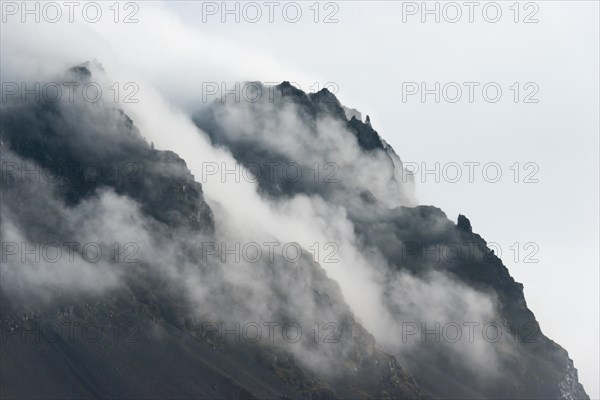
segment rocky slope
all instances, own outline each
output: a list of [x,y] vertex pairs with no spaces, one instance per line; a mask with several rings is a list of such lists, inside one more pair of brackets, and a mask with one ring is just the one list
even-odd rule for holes
[[[226,239],[216,213],[205,200],[202,187],[176,153],[154,149],[124,112],[106,103],[32,101],[3,103],[0,132],[2,164],[1,217],[2,255],[0,309],[2,327],[0,393],[2,398],[350,398],[487,398],[588,399],[566,351],[543,335],[523,296],[523,289],[462,215],[455,225],[439,208],[415,205],[412,180],[396,153],[356,110],[347,109],[327,90],[307,95],[284,82],[260,102],[215,103],[198,111],[193,120],[217,145],[228,149],[239,162],[250,168],[266,161],[298,165],[301,171],[320,171],[291,179],[288,175],[259,173],[256,177],[262,196],[276,202],[304,195],[337,211],[351,224],[352,243],[369,262],[382,293],[363,292],[356,296],[379,296],[381,308],[370,312],[382,315],[386,329],[367,326],[355,315],[337,282],[312,257],[305,255],[293,262],[281,255],[257,262],[228,262],[206,258],[205,248]],[[467,338],[466,322],[478,328],[495,323],[505,335]],[[73,68],[62,79],[86,83],[96,71],[88,64]],[[280,334],[272,337],[266,326],[298,325],[305,333],[296,340]],[[455,341],[447,327],[463,327],[466,336]],[[53,252],[56,247],[64,249],[57,262]],[[263,336],[251,335],[259,325]]]
[[[428,398],[406,369],[376,347],[374,338],[355,319],[334,281],[309,256],[293,263],[280,256],[250,266],[260,288],[260,303],[269,305],[258,311],[250,299],[257,288],[230,276],[222,264],[206,261],[201,251],[203,244],[216,241],[213,213],[204,199],[201,185],[195,181],[184,161],[172,152],[155,150],[142,136],[131,119],[118,109],[102,103],[18,102],[3,105],[1,135],[3,165],[1,203],[3,253],[1,306],[2,336],[0,389],[3,398]],[[266,324],[296,324],[306,332],[297,340],[285,339],[281,333],[271,336]],[[92,74],[85,64],[70,71],[66,79],[86,82]],[[258,340],[245,338],[246,331],[234,330],[237,325],[263,328],[264,336]],[[334,326],[326,335],[311,336],[309,329],[316,323]],[[80,252],[81,247],[92,243],[100,256]],[[46,251],[50,244],[64,250],[57,262],[54,253]],[[64,243],[74,243],[72,253],[65,253]],[[199,301],[199,287],[209,292]],[[114,241],[122,253],[115,253]]]
[[[194,120],[198,126],[207,132],[215,144],[225,147],[244,165],[256,164],[263,158],[308,166],[316,153],[336,154],[332,147],[339,146],[341,141],[353,142],[360,157],[337,153],[338,170],[347,172],[337,184],[310,180],[283,183],[259,176],[258,181],[266,196],[282,198],[299,194],[316,195],[344,207],[362,249],[376,259],[383,258],[385,295],[382,300],[395,323],[390,324],[398,337],[409,333],[419,338],[396,346],[392,340],[383,347],[400,357],[414,373],[418,383],[441,398],[588,398],[581,384],[577,382],[576,371],[565,350],[545,336],[524,298],[523,286],[512,278],[507,269],[479,235],[473,232],[470,221],[462,214],[455,225],[438,207],[414,206],[412,182],[395,152],[373,128],[369,116],[362,122],[325,89],[318,93],[306,94],[284,82],[274,88],[275,96],[263,97],[259,104],[244,102],[217,102],[197,113]],[[465,331],[469,323],[482,327],[497,326],[502,337],[478,337],[471,346],[464,347],[465,340],[443,337],[441,341],[427,340],[427,329],[443,334],[443,328],[458,325]],[[290,151],[284,140],[270,140],[260,132],[292,132],[298,151]],[[360,180],[360,171],[376,164],[379,175],[387,176],[382,185],[370,179]],[[432,292],[427,297],[411,291],[415,285]],[[242,114],[244,123],[231,127],[228,120],[239,120]],[[336,126],[339,134],[331,141],[330,126]],[[307,128],[296,134],[298,120]],[[467,300],[483,304],[476,311]],[[465,357],[465,353],[472,353],[475,357]]]

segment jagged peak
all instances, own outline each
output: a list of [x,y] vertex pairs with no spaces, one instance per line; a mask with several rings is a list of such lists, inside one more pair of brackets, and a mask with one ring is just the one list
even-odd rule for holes
[[92,75],[95,73],[99,73],[104,74],[105,70],[101,63],[97,59],[93,59],[90,61],[85,61],[69,68],[67,72],[79,80],[87,82],[91,80]]
[[80,79],[83,80],[88,80],[91,78],[92,74],[90,70],[86,65],[82,64],[69,68],[68,72],[74,75]]
[[457,228],[464,231],[468,232],[472,232],[472,227],[470,221],[465,215],[459,214],[457,221]]

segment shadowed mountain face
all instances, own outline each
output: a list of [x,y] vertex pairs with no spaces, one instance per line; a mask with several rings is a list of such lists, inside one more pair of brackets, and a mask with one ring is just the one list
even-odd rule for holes
[[[368,283],[379,289],[348,293],[314,258],[305,254],[293,261],[279,254],[253,262],[208,256],[206,249],[228,240],[227,229],[236,229],[236,221],[227,220],[227,210],[208,206],[201,187],[178,154],[153,148],[124,112],[103,102],[3,102],[0,131],[2,164],[1,219],[2,256],[0,308],[2,327],[0,390],[1,398],[341,398],[478,398],[588,399],[567,352],[544,336],[524,300],[522,288],[462,215],[456,225],[437,207],[415,205],[412,177],[406,173],[397,154],[356,110],[345,109],[329,91],[308,95],[285,83],[270,89],[257,83],[254,88],[273,94],[255,102],[213,103],[192,117],[216,145],[225,148],[255,175],[259,192],[272,204],[284,205],[293,198],[307,198],[350,226],[349,239],[340,245],[357,249],[371,274]],[[63,80],[86,82],[98,71],[91,64],[72,68]],[[357,301],[378,304],[374,319],[351,308]],[[282,174],[280,166],[294,165],[301,175]]]
[[[5,104],[3,111],[2,136],[5,146],[20,157],[37,163],[39,167],[47,170],[52,179],[45,179],[55,182],[59,195],[68,206],[74,206],[104,188],[112,188],[116,194],[129,197],[138,202],[144,213],[169,226],[186,226],[191,229],[209,232],[213,229],[211,210],[203,200],[201,185],[195,181],[187,169],[184,161],[171,151],[155,151],[148,145],[135,127],[132,120],[118,109],[85,102],[81,100],[73,102],[40,102]],[[91,73],[86,67],[74,67],[64,81],[87,83]],[[18,168],[17,174],[6,174],[8,179],[19,180],[28,173]]]
[[[278,199],[301,194],[321,197],[329,202],[343,206],[353,227],[356,240],[364,254],[369,254],[374,265],[381,267],[382,303],[389,318],[386,333],[374,333],[381,347],[395,355],[415,374],[417,382],[437,396],[444,398],[588,398],[577,378],[577,372],[566,351],[543,335],[533,313],[527,308],[522,285],[514,281],[507,269],[479,235],[473,232],[470,221],[460,214],[456,225],[439,209],[431,206],[410,207],[414,204],[411,177],[403,169],[399,158],[372,127],[369,117],[363,123],[326,90],[307,95],[285,82],[273,88],[270,97],[262,96],[259,102],[216,102],[195,114],[194,123],[207,132],[213,142],[228,149],[241,164],[251,167],[266,160],[308,167],[315,160],[324,159],[324,153],[336,164],[339,180],[332,182],[316,181],[311,176],[304,180],[269,179],[261,174],[256,177],[265,196]],[[365,180],[360,173],[367,169],[373,174]],[[263,92],[270,89],[256,84]]]
[[332,204],[339,204],[349,208],[362,207],[376,198],[387,205],[413,204],[413,176],[404,170],[400,159],[391,146],[386,143],[371,126],[369,122],[363,122],[352,116],[348,121],[344,108],[335,96],[326,89],[316,93],[306,94],[286,82],[272,88],[253,81],[247,89],[258,93],[247,95],[260,100],[255,102],[244,101],[232,104],[216,102],[213,107],[204,108],[194,115],[193,121],[207,133],[214,144],[228,149],[255,177],[261,191],[273,197],[291,197],[297,194],[317,194]]
[[[336,284],[312,258],[305,255],[293,262],[281,255],[251,263],[207,259],[203,249],[221,241],[212,211],[184,161],[172,152],[155,150],[121,110],[102,103],[19,101],[3,105],[1,130],[2,182],[1,223],[2,253],[0,316],[2,322],[1,373],[0,384],[2,398],[341,398],[428,398],[394,357],[377,348],[373,336],[357,322]],[[86,64],[71,70],[64,80],[84,82],[93,74]]]

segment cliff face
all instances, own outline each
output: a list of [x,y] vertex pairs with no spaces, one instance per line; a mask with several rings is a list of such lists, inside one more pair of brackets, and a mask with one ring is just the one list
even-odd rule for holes
[[[413,183],[396,153],[373,128],[369,117],[363,122],[341,105],[334,95],[325,90],[314,94],[306,94],[284,82],[274,88],[274,96],[252,104],[246,102],[230,103],[217,102],[197,113],[194,119],[197,125],[208,133],[214,143],[228,148],[240,163],[251,167],[265,159],[308,166],[323,154],[333,155],[329,161],[337,161],[340,180],[334,183],[309,179],[291,182],[256,176],[260,186],[267,197],[282,198],[298,194],[315,195],[344,207],[362,249],[385,267],[383,304],[390,316],[391,337],[408,339],[395,342],[383,333],[380,345],[400,358],[415,375],[417,382],[437,396],[444,398],[588,398],[566,351],[545,336],[524,298],[523,286],[512,278],[508,270],[480,236],[473,232],[470,221],[462,214],[455,225],[440,209],[429,206],[413,206]],[[464,334],[468,329],[484,328],[483,338],[453,340],[445,329],[456,329],[457,324]],[[372,167],[383,182],[361,178],[361,172]],[[355,150],[337,151],[344,141],[352,142]],[[241,116],[244,123],[232,127],[228,122]],[[282,135],[290,136],[297,151],[293,151]],[[489,326],[501,334],[499,338],[488,336]],[[327,131],[336,126],[337,136]],[[482,305],[477,309],[468,302]],[[272,141],[274,131],[280,134]],[[297,129],[299,123],[306,129]]]
[[[132,120],[120,110],[104,103],[19,101],[3,105],[0,135],[3,167],[1,201],[3,255],[0,308],[2,334],[0,387],[3,398],[342,398],[428,398],[408,371],[391,356],[377,348],[373,336],[354,318],[337,285],[311,257],[305,256],[293,262],[279,255],[250,265],[207,259],[203,249],[220,241],[213,212],[204,199],[201,184],[195,181],[185,162],[173,152],[157,150],[145,141]],[[94,73],[84,65],[71,70],[65,79],[86,82]],[[305,333],[291,340],[281,333],[282,325],[298,326]],[[254,340],[257,326],[263,336]],[[64,251],[57,259],[55,249]]]
[[[25,104],[18,101],[6,104],[3,110],[2,135],[5,147],[22,158],[33,161],[46,170],[58,184],[60,195],[68,205],[73,206],[103,188],[110,188],[118,194],[130,197],[140,204],[143,212],[170,226],[184,225],[194,230],[203,229],[210,233],[214,224],[210,209],[204,201],[201,185],[195,182],[184,161],[173,152],[155,150],[146,142],[129,117],[117,108],[86,102],[81,99],[77,101],[31,101]],[[72,68],[64,78],[65,82],[78,82],[82,85],[90,81],[91,73],[87,66]],[[14,179],[21,179],[27,173],[18,169],[18,176],[7,176]]]
[[[533,313],[528,309],[523,292],[523,286],[512,278],[508,270],[480,236],[473,232],[469,220],[461,214],[456,225],[446,218],[442,211],[433,207],[418,206],[414,208],[402,208],[391,210],[381,219],[357,222],[357,229],[364,241],[378,249],[390,264],[390,282],[394,282],[396,275],[407,270],[416,276],[428,276],[439,273],[445,274],[466,287],[485,294],[494,301],[491,316],[487,322],[492,326],[498,324],[501,337],[496,342],[496,327],[491,335],[484,333],[485,351],[495,355],[493,363],[498,369],[498,374],[488,379],[478,379],[473,365],[457,363],[453,349],[430,342],[418,344],[418,350],[407,356],[407,363],[414,372],[418,382],[442,397],[453,397],[447,395],[449,377],[470,390],[464,391],[456,387],[462,397],[517,398],[588,398],[582,386],[575,377],[577,373],[566,351],[544,335]],[[392,294],[388,306],[394,308],[400,321],[404,311],[396,308],[397,302]],[[390,240],[396,240],[405,246],[390,246]],[[450,322],[465,324],[465,319],[456,318]],[[398,288],[392,283],[389,288],[391,294]],[[411,229],[415,226],[430,227],[426,229]],[[563,389],[567,381],[569,390]],[[413,246],[418,243],[419,249]]]
[[[349,192],[368,201],[369,193],[375,194],[378,200],[388,205],[414,203],[413,176],[405,170],[400,159],[391,146],[384,141],[369,123],[358,120],[354,115],[348,120],[344,108],[336,97],[325,88],[319,92],[306,94],[285,82],[271,89],[253,81],[252,85],[259,88],[256,102],[245,101],[228,103],[216,102],[211,106],[199,110],[193,117],[194,122],[209,135],[215,145],[227,148],[237,160],[253,172],[260,188],[265,194],[277,197],[290,197],[296,194],[317,194],[329,202],[351,207],[345,195]],[[356,142],[360,146],[361,152],[357,152]]]
[[[345,109],[330,91],[307,95],[284,82],[260,102],[213,103],[192,118],[214,143],[229,150],[239,162],[255,172],[260,192],[273,203],[303,195],[329,206],[349,222],[351,241],[368,263],[382,292],[356,292],[366,302],[376,295],[384,325],[369,327],[355,315],[340,287],[314,259],[306,254],[293,261],[280,255],[254,262],[207,256],[206,248],[226,242],[223,209],[209,207],[201,187],[178,154],[153,148],[125,113],[106,103],[30,101],[3,103],[0,141],[2,162],[1,217],[2,255],[0,309],[2,332],[0,387],[2,398],[341,398],[541,398],[588,399],[567,352],[544,335],[525,301],[522,288],[462,214],[455,225],[439,208],[415,205],[412,180],[397,154],[356,110]],[[70,70],[64,80],[87,82],[97,71],[84,64]],[[301,174],[287,175],[264,164],[294,166]],[[305,333],[292,340],[296,326]],[[56,248],[63,248],[62,256],[55,257]],[[282,335],[281,326],[294,327]],[[456,339],[457,325],[464,337]]]

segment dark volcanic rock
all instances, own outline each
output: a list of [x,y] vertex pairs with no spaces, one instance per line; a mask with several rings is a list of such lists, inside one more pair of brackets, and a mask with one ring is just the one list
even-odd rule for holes
[[[506,327],[506,341],[498,344],[482,343],[488,354],[493,354],[498,371],[493,378],[482,378],[480,370],[492,368],[488,366],[479,367],[455,358],[472,350],[466,349],[457,353],[457,346],[442,346],[419,343],[416,350],[404,358],[419,383],[441,398],[537,398],[584,399],[589,398],[577,378],[577,373],[566,351],[546,337],[525,301],[522,285],[513,279],[508,270],[480,236],[473,232],[471,223],[466,216],[460,214],[455,225],[441,210],[433,206],[388,207],[367,187],[330,186],[323,182],[288,182],[259,178],[259,186],[269,197],[282,198],[296,194],[318,195],[327,201],[344,206],[363,249],[384,258],[388,269],[385,281],[387,297],[384,302],[400,327],[412,313],[397,300],[410,304],[416,301],[399,292],[396,285],[408,276],[429,284],[433,276],[447,284],[439,290],[457,290],[450,295],[459,298],[463,291],[487,300],[493,308],[490,316]],[[274,87],[275,95],[271,105],[256,107],[242,105],[217,103],[195,115],[195,123],[207,132],[213,142],[230,150],[236,159],[245,166],[257,163],[263,159],[301,162],[301,158],[291,158],[278,144],[267,146],[259,139],[263,125],[257,125],[256,131],[235,135],[226,128],[229,116],[226,111],[228,106],[233,110],[243,109],[257,120],[266,119],[274,122],[279,114],[290,107],[285,98],[291,98],[301,122],[309,128],[308,141],[316,134],[319,121],[325,118],[335,121],[353,135],[362,151],[369,154],[386,154],[393,165],[402,165],[398,157],[373,128],[369,116],[364,123],[341,105],[334,95],[325,90],[315,94],[306,94],[286,82]],[[439,257],[440,249],[458,251],[459,257]],[[294,130],[296,125],[280,120],[279,131]],[[334,150],[336,144],[322,143]],[[406,200],[399,197],[398,204],[406,204]],[[390,186],[397,182],[393,178],[388,181]],[[426,258],[433,253],[434,259]]]
[[[348,156],[340,150],[343,146],[336,147],[325,131],[330,128],[322,121],[334,121],[343,131],[339,140],[355,143],[359,152],[364,153],[364,157],[377,160],[379,173],[383,177],[387,177],[387,188],[400,201],[411,202],[413,179],[404,171],[402,162],[392,147],[384,141],[368,122],[362,122],[353,115],[348,120],[344,108],[336,97],[325,88],[318,92],[306,94],[286,81],[279,85],[268,88],[257,82],[252,82],[252,87],[257,87],[257,93],[262,93],[256,102],[241,102],[229,103],[218,101],[197,112],[193,118],[196,125],[207,133],[214,144],[227,148],[242,165],[246,166],[251,173],[262,167],[262,171],[256,175],[259,188],[266,195],[289,197],[301,193],[318,194],[328,201],[334,203],[345,202],[349,190],[354,197],[371,188],[356,179],[364,167],[358,159],[341,159]],[[296,180],[280,172],[271,174],[265,163],[282,167],[292,166],[301,172]],[[283,135],[286,140],[299,142],[296,152],[291,152],[268,136]],[[250,120],[233,127],[227,122],[241,116],[251,115]],[[305,136],[286,135],[286,130],[302,129],[306,131]],[[292,114],[299,119],[298,124],[285,126],[288,114]],[[269,131],[280,122],[284,127],[274,132]],[[376,199],[380,195],[371,190]],[[320,141],[324,142],[320,148]]]
[[[204,200],[201,185],[195,181],[183,160],[173,152],[156,150],[147,143],[128,116],[118,109],[103,104],[30,102],[3,105],[0,132],[2,161],[19,168],[2,175],[2,216],[10,219],[0,227],[2,242],[15,228],[34,246],[76,239],[79,226],[93,219],[100,197],[109,192],[136,203],[143,216],[140,228],[155,248],[142,249],[141,262],[109,265],[78,262],[41,265],[12,256],[2,267],[3,278],[0,299],[2,342],[0,349],[0,394],[2,398],[85,398],[296,399],[401,398],[420,399],[431,398],[392,356],[377,349],[373,336],[356,321],[337,285],[309,256],[294,264],[280,257],[252,266],[260,277],[266,303],[274,309],[278,321],[302,321],[308,328],[315,321],[335,321],[338,341],[321,348],[307,339],[300,343],[314,357],[327,357],[329,370],[320,370],[286,347],[264,340],[256,344],[206,336],[203,327],[206,321],[233,323],[228,318],[248,306],[249,289],[225,279],[223,269],[204,261],[199,249],[206,238],[214,240],[215,231],[213,213]],[[118,283],[103,290],[82,290],[76,281],[71,288],[52,282],[35,285],[37,275],[72,271],[87,266],[118,276]],[[308,322],[295,307],[296,296],[304,296],[314,310]],[[73,68],[69,73],[79,79],[90,79],[90,69],[85,65]],[[189,293],[196,289],[208,290],[207,304],[191,300]],[[108,251],[111,238],[104,236],[98,246]],[[69,219],[74,212],[84,213],[74,222]],[[193,279],[202,284],[201,288],[187,283]],[[35,176],[21,175],[35,167]],[[27,267],[34,277],[19,273]],[[220,307],[221,313],[215,316],[214,306]],[[3,286],[9,277],[12,287]]]
[[[141,135],[131,119],[117,108],[82,102],[74,103],[64,102],[26,102],[5,103],[2,112],[2,123],[0,137],[6,147],[22,158],[38,164],[52,180],[59,182],[64,201],[72,206],[103,188],[111,188],[118,194],[129,196],[140,204],[143,211],[157,220],[172,227],[183,226],[209,233],[213,231],[214,225],[211,209],[204,201],[201,185],[195,181],[183,160],[174,152],[153,150]],[[70,69],[72,78],[89,78],[91,73],[87,67],[80,66]],[[27,172],[17,165],[16,172],[20,180]]]

